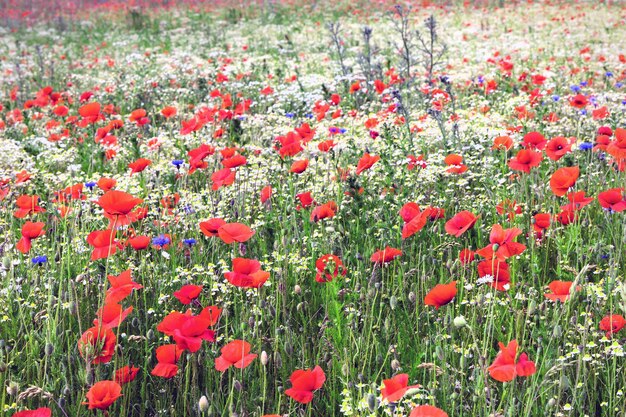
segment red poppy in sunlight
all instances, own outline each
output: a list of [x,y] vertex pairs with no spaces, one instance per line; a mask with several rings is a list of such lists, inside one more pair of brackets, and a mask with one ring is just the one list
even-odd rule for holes
[[606,337],[611,338],[613,334],[618,332],[626,326],[626,321],[622,315],[616,314],[611,314],[613,315],[608,315],[603,318],[600,322],[599,326],[601,330],[606,332]]
[[136,289],[142,289],[143,286],[133,281],[131,275],[131,270],[129,269],[116,276],[110,275],[107,277],[111,287],[106,291],[105,303],[118,303],[127,297]]
[[534,131],[526,134],[523,138],[522,142],[522,146],[527,149],[542,150],[546,148],[547,141],[543,134],[538,132]]
[[211,179],[213,183],[212,188],[213,191],[217,191],[220,187],[232,185],[234,183],[236,176],[236,171],[232,170],[229,168],[224,168],[216,172],[211,175]]
[[115,371],[114,381],[121,385],[131,382],[135,379],[138,372],[139,368],[132,366],[127,365]]
[[301,193],[296,195],[296,199],[297,197],[301,204],[297,207],[297,211],[303,208],[307,208],[314,204],[315,202],[311,195],[311,192],[304,192],[306,193]]
[[18,208],[14,213],[15,218],[23,218],[31,214],[42,213],[47,211],[38,205],[39,197],[36,195],[31,196],[27,195],[20,195],[16,200],[16,204]]
[[262,270],[260,262],[252,259],[236,258],[232,262],[232,271],[224,273],[227,280],[232,284],[238,287],[245,288],[259,288],[266,282],[270,275],[270,273]]
[[461,211],[445,223],[445,228],[446,232],[452,236],[459,237],[463,234],[469,229],[473,227],[479,217],[468,211]]
[[600,204],[604,209],[614,212],[621,212],[626,210],[626,197],[622,194],[624,194],[624,188],[614,188],[603,192],[599,193],[597,198]]
[[39,408],[35,410],[26,410],[18,412],[14,414],[13,413],[13,417],[51,417],[52,413],[51,409],[47,407],[42,407],[44,408]]
[[85,331],[78,342],[78,349],[81,356],[85,359],[90,360],[92,364],[106,363],[110,362],[115,352],[116,340],[115,333],[109,328],[99,327],[92,327]]
[[309,164],[309,160],[308,159],[304,159],[302,160],[294,161],[291,166],[290,171],[292,173],[300,174],[304,172],[307,168]]
[[496,212],[501,215],[506,214],[509,221],[513,221],[516,215],[522,213],[522,207],[517,204],[516,200],[512,201],[508,199],[505,199],[496,206]]
[[448,284],[438,284],[431,290],[429,292],[424,299],[424,305],[434,306],[438,310],[440,307],[449,303],[453,300],[457,293],[457,281],[453,281]]
[[139,158],[133,162],[129,163],[128,166],[131,170],[131,175],[137,173],[141,172],[147,168],[148,166],[152,164],[152,161],[148,159],[143,158]]
[[617,128],[614,133],[615,140],[610,142],[606,148],[607,153],[619,160],[626,159],[626,129],[622,128]]
[[121,391],[121,387],[116,381],[99,381],[90,388],[86,395],[88,401],[82,404],[89,405],[88,409],[96,409],[105,410],[115,402],[118,398],[122,396]]
[[269,186],[265,186],[261,191],[260,196],[260,200],[262,204],[266,202],[271,198],[273,190],[271,186],[267,185]]
[[33,222],[27,221],[22,227],[21,232],[22,236],[20,240],[16,243],[16,249],[25,254],[29,252],[32,246],[31,241],[45,234],[45,223],[41,222]]
[[325,153],[330,151],[330,150],[336,146],[336,144],[334,140],[333,139],[329,139],[318,144],[318,148],[320,151]]
[[526,246],[520,243],[514,242],[514,239],[523,231],[518,228],[503,229],[501,225],[495,223],[490,234],[490,245],[476,251],[477,254],[489,260],[493,258],[503,261],[513,256],[521,254],[526,248]]
[[220,218],[213,218],[206,221],[199,223],[200,230],[205,236],[209,237],[213,237],[218,236],[218,232],[220,227],[226,224],[224,220]]
[[91,102],[93,103],[86,104],[80,107],[78,111],[81,117],[85,119],[87,123],[94,123],[103,116],[100,112],[101,106],[98,102]]
[[467,166],[463,162],[463,157],[460,155],[454,154],[450,154],[445,157],[444,161],[447,166],[446,172],[454,174],[460,174],[467,171]]
[[256,232],[252,230],[247,226],[241,223],[226,223],[219,227],[217,231],[218,235],[223,242],[227,244],[230,244],[234,242],[238,242],[243,243],[249,240]]
[[199,315],[201,317],[209,321],[209,326],[214,326],[219,320],[222,310],[222,309],[216,306],[208,306],[203,309]]
[[236,168],[247,164],[247,159],[243,155],[237,154],[230,157],[226,158],[221,161],[222,165],[226,168]]
[[550,186],[552,190],[555,195],[560,197],[565,195],[571,187],[573,187],[579,177],[580,171],[578,165],[573,167],[566,167],[560,168],[551,176],[550,181]]
[[317,366],[311,370],[297,370],[292,373],[290,377],[290,381],[293,386],[285,391],[284,393],[299,403],[306,404],[312,401],[314,391],[320,389],[323,385],[326,379],[325,374],[321,367]]
[[480,279],[489,285],[499,291],[507,291],[510,285],[510,278],[509,267],[507,263],[503,261],[499,261],[495,260],[485,260],[478,263],[477,268]]
[[98,259],[107,258],[116,253],[118,249],[121,249],[121,245],[115,238],[116,234],[116,230],[112,229],[108,229],[104,230],[91,232],[87,237],[87,242],[94,248],[91,255],[91,260],[94,261]]
[[571,151],[572,142],[564,137],[562,136],[557,136],[549,141],[545,150],[546,154],[551,160],[556,161],[560,159],[565,155]]
[[541,162],[543,157],[541,152],[527,149],[522,149],[508,162],[508,166],[513,170],[529,173],[531,169],[538,166]]
[[427,163],[423,155],[418,155],[417,157],[413,155],[408,155],[407,157],[408,161],[407,168],[410,171],[414,170],[417,167],[421,168],[425,168],[427,167]]
[[182,286],[179,290],[173,293],[174,297],[175,297],[184,305],[188,305],[199,296],[202,290],[202,286],[197,285],[193,285],[189,284],[191,285],[186,285]]
[[[565,302],[570,296],[571,288],[573,282],[569,281],[565,281],[553,280],[548,286],[551,292],[544,294],[546,298],[555,301]],[[579,291],[581,288],[580,286],[576,286],[575,291]]]
[[116,186],[117,182],[115,179],[107,178],[103,177],[98,180],[97,185],[97,186],[105,192],[109,191]]
[[531,221],[534,231],[539,235],[538,237],[540,238],[546,229],[550,226],[551,220],[551,215],[547,213],[539,213],[534,215]]
[[133,249],[137,251],[146,249],[150,245],[150,241],[151,241],[149,237],[144,235],[140,235],[142,236],[136,236],[127,240],[127,242]]
[[376,155],[370,155],[369,153],[365,153],[360,159],[358,162],[356,172],[357,175],[361,174],[363,171],[367,170],[373,166],[376,162],[380,160],[380,156]]
[[509,136],[499,136],[495,138],[494,137],[493,145],[491,149],[494,150],[510,150],[513,146],[513,141],[511,137]]
[[176,115],[177,114],[177,110],[176,107],[170,106],[166,106],[161,110],[161,114],[166,118],[170,118]]
[[391,262],[394,259],[402,255],[402,251],[392,247],[386,246],[385,249],[379,250],[375,252],[371,255],[370,261],[379,264]]
[[193,353],[199,350],[203,341],[215,342],[215,334],[213,330],[207,329],[211,324],[210,320],[203,316],[197,316],[183,315],[179,317],[185,318],[178,323],[178,327],[175,328],[173,332],[173,337],[177,347],[183,350],[188,350]]
[[470,263],[476,259],[476,254],[473,250],[466,248],[462,250],[461,250],[459,254],[459,259],[462,265],[466,265]]
[[571,192],[567,194],[567,197],[570,202],[571,203],[561,206],[562,210],[563,209],[579,210],[591,203],[594,199],[591,197],[585,197],[585,191],[580,191],[578,192]]
[[428,405],[420,405],[413,409],[408,417],[448,417],[448,414],[442,410],[434,406]]
[[401,216],[405,222],[402,231],[402,239],[406,239],[418,232],[424,227],[431,214],[432,208],[427,208],[423,211],[421,211],[419,206],[415,203],[410,202],[406,204],[401,208],[400,213]]
[[221,372],[224,372],[232,366],[239,369],[243,369],[250,365],[257,356],[257,354],[250,354],[251,346],[248,342],[241,340],[235,340],[220,348],[221,355],[215,359],[215,369]]
[[582,94],[576,94],[578,95],[569,98],[569,102],[571,106],[581,109],[587,106],[588,102],[588,99]]
[[317,259],[315,264],[317,272],[315,279],[318,283],[330,282],[340,274],[344,276],[347,274],[347,271],[343,264],[341,260],[338,256],[331,254],[326,254]]
[[518,345],[516,340],[512,340],[506,347],[502,342],[499,342],[500,351],[493,363],[488,369],[490,376],[494,379],[501,382],[507,382],[511,381],[517,376],[525,377],[533,375],[536,371],[535,363],[528,360],[528,357],[526,353],[522,353],[516,362],[517,351]]
[[143,203],[142,199],[136,198],[131,195],[123,191],[111,190],[102,195],[96,203],[103,208],[105,217],[109,219],[109,228],[125,226],[138,219],[140,213],[136,212],[132,212],[138,204]]
[[100,326],[104,328],[112,329],[119,326],[123,321],[133,310],[132,306],[125,309],[118,303],[106,303],[102,308],[98,310],[97,315],[97,319],[94,320],[93,323],[96,328]]
[[328,218],[332,218],[336,215],[337,205],[333,200],[327,203],[316,207],[312,210],[310,218],[310,222],[317,222],[324,219]]
[[387,402],[392,403],[399,401],[405,394],[408,390],[412,389],[421,388],[420,384],[408,386],[408,381],[409,377],[408,374],[399,374],[389,379],[383,380],[383,386],[381,389],[382,400]]
[[151,375],[166,378],[171,378],[175,376],[178,370],[177,363],[184,350],[178,348],[176,344],[169,344],[161,346],[156,349],[156,357],[158,362],[154,369],[151,371]]

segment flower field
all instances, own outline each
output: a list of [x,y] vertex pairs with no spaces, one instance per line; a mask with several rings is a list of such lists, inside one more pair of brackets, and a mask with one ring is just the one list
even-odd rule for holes
[[618,2],[374,2],[287,1],[57,2],[4,2],[0,28],[0,417],[172,416],[293,417],[624,416],[626,406],[626,85],[626,5]]

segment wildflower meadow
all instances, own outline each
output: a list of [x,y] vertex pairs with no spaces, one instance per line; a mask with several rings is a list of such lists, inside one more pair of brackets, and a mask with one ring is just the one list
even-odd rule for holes
[[0,417],[159,417],[163,416],[294,417],[441,417],[626,416],[626,3],[618,1],[334,1],[274,0],[84,1],[8,0],[0,4]]

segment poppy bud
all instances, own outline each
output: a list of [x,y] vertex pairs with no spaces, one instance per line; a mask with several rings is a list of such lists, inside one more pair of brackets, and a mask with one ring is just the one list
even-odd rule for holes
[[69,387],[69,386],[66,385],[63,390],[62,392],[64,396],[66,396],[70,395],[71,391]]
[[301,293],[301,287],[299,285],[295,285],[294,289],[294,293],[298,295]]
[[445,355],[442,348],[440,346],[436,346],[435,352],[440,361],[444,362],[445,356]]
[[285,352],[290,356],[292,356],[293,352],[293,348],[291,344],[288,342],[286,342],[285,345]]
[[280,369],[282,366],[282,358],[279,352],[275,352],[274,358],[274,362],[277,369]]
[[6,345],[6,343],[4,339],[0,339],[0,349],[3,349]]
[[6,391],[9,396],[16,396],[19,392],[19,386],[17,383],[13,382],[12,382],[7,386]]
[[242,392],[243,387],[240,381],[236,380],[235,380],[233,385],[234,389],[240,392],[241,390]]
[[151,329],[149,329],[146,335],[147,339],[150,340],[154,340],[155,336],[154,331]]
[[3,362],[0,362],[0,373],[5,373],[8,368],[7,364]]
[[205,413],[209,408],[209,403],[207,397],[203,395],[199,400],[198,405],[199,409],[201,413]]
[[60,398],[58,401],[58,403],[61,408],[65,408],[66,403],[65,398]]
[[562,334],[562,330],[561,326],[557,324],[554,328],[552,334],[553,338],[560,338]]
[[390,301],[390,306],[392,310],[396,310],[395,309],[397,306],[397,298],[395,296],[391,296]]
[[499,250],[499,245],[498,243],[494,243],[492,249],[494,253],[497,252],[498,248]]
[[131,322],[132,327],[138,327],[140,323],[139,319],[136,317],[134,317]]
[[537,306],[535,301],[533,300],[531,300],[528,307],[528,315],[532,315],[535,313],[536,309]]
[[45,351],[45,355],[48,356],[52,355],[52,354],[54,351],[54,346],[50,343],[46,343],[44,351]]
[[369,394],[367,400],[368,407],[370,412],[374,413],[375,409],[376,410],[378,403],[378,401],[375,395],[373,394]]
[[269,359],[268,355],[266,351],[262,351],[260,356],[260,360],[263,366],[267,366]]
[[93,385],[94,379],[93,374],[90,372],[88,372],[85,377],[85,381],[88,386],[89,386]]
[[557,401],[553,398],[551,398],[547,403],[546,407],[549,408],[551,408],[555,406],[556,402]]
[[455,327],[458,328],[462,328],[466,326],[467,324],[466,319],[462,316],[457,316],[459,317],[455,317],[453,321]]
[[391,367],[394,372],[400,369],[400,363],[397,359],[393,359],[391,362]]
[[344,363],[342,367],[342,373],[346,378],[349,374],[349,371],[350,369],[348,364],[346,363]]

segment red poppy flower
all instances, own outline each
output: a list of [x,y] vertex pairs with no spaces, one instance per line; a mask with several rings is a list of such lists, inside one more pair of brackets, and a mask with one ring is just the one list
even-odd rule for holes
[[564,167],[557,170],[551,177],[550,182],[550,186],[552,190],[555,195],[560,197],[565,195],[571,187],[573,187],[577,180],[580,173],[578,165],[573,167]]
[[106,292],[105,303],[107,304],[120,302],[131,294],[133,290],[143,288],[143,286],[133,281],[131,275],[131,270],[129,269],[116,276],[110,275],[107,277],[111,286]]
[[101,327],[111,329],[119,326],[123,321],[133,310],[132,306],[125,309],[118,303],[106,303],[102,308],[98,310],[97,315],[97,319],[94,320],[93,323],[95,327]]
[[176,107],[170,106],[166,106],[161,110],[161,114],[166,118],[170,118],[176,115],[177,114],[177,110]]
[[598,200],[601,206],[605,209],[609,210],[613,212],[621,212],[626,210],[626,197],[623,196],[624,190],[623,188],[613,188],[598,194]]
[[473,227],[477,220],[481,216],[476,216],[472,213],[468,211],[461,211],[449,220],[445,225],[445,229],[447,233],[455,237],[459,237],[469,229]]
[[237,154],[231,157],[223,159],[221,162],[224,167],[227,168],[234,168],[245,165],[247,162],[247,160],[243,155]]
[[449,303],[453,300],[457,293],[457,281],[453,281],[448,284],[438,284],[428,293],[424,299],[424,304],[427,305],[433,306],[437,309],[441,308],[440,307]]
[[105,192],[109,191],[116,186],[117,182],[115,179],[107,178],[103,177],[98,180],[97,185],[97,186]]
[[250,354],[251,346],[248,342],[241,340],[234,340],[221,348],[221,355],[215,359],[215,369],[221,372],[224,372],[232,366],[239,369],[243,369],[250,365],[257,356],[257,354]]
[[420,231],[425,225],[430,216],[432,209],[427,207],[424,211],[421,211],[419,206],[415,203],[406,203],[399,212],[405,223],[402,230],[402,238],[406,239],[411,236]]
[[90,233],[87,237],[87,242],[94,247],[91,256],[92,261],[103,258],[107,258],[117,252],[118,248],[121,249],[121,245],[115,238],[116,234],[116,230],[110,229],[105,229],[107,230],[95,231]]
[[522,146],[527,149],[543,150],[546,147],[547,141],[544,135],[539,132],[534,131],[526,134],[523,138],[522,142]]
[[173,337],[178,347],[183,350],[188,350],[193,353],[199,350],[204,340],[215,342],[215,332],[207,328],[211,325],[210,320],[203,316],[182,315],[177,327],[173,330]]
[[513,241],[518,235],[522,233],[522,230],[518,228],[503,229],[501,225],[498,224],[494,225],[490,234],[490,245],[487,246],[477,251],[477,254],[489,260],[493,258],[503,261],[513,256],[521,254],[526,249],[525,245]]
[[16,244],[16,249],[25,254],[29,252],[32,246],[31,241],[45,234],[45,223],[41,222],[33,222],[27,221],[22,227],[21,231],[22,237]]
[[571,151],[572,142],[561,135],[550,140],[547,144],[546,151],[546,155],[552,160],[557,161],[565,155]]
[[463,162],[463,158],[461,155],[453,154],[448,154],[444,160],[445,164],[450,168],[446,168],[446,172],[456,174],[460,174],[467,171],[467,166]]
[[47,407],[42,407],[44,408],[39,408],[35,410],[26,410],[18,412],[14,414],[13,413],[13,417],[51,417],[52,413],[51,409]]
[[129,163],[128,166],[131,170],[131,174],[142,172],[144,170],[150,165],[152,164],[152,161],[148,159],[143,158],[139,158],[133,162]]
[[370,261],[378,264],[391,262],[394,259],[402,255],[402,251],[392,247],[386,246],[385,249],[379,250],[373,253],[370,259]]
[[323,385],[326,379],[324,371],[317,365],[313,370],[297,370],[292,373],[290,377],[290,380],[292,387],[286,390],[285,394],[292,398],[299,403],[306,404],[312,401],[314,391],[320,389]]
[[88,401],[82,404],[89,405],[88,409],[96,409],[105,410],[113,404],[118,398],[122,396],[121,391],[121,387],[116,381],[99,381],[90,388],[86,395]]
[[130,244],[133,249],[137,251],[147,249],[150,244],[151,240],[148,236],[142,235],[140,236],[136,236],[132,238],[128,239],[127,243]]
[[134,380],[139,370],[139,368],[132,366],[127,365],[115,371],[114,381],[121,385],[128,383]]
[[502,382],[507,382],[511,381],[517,376],[526,377],[532,375],[536,372],[536,368],[534,362],[528,360],[528,357],[526,353],[521,354],[516,362],[517,349],[518,345],[516,340],[512,340],[506,347],[503,343],[499,342],[500,352],[496,357],[493,363],[488,369],[490,376],[496,380]]
[[273,191],[271,186],[267,185],[269,186],[265,186],[261,191],[260,196],[260,200],[262,204],[269,200],[271,198],[272,194]]
[[517,204],[516,200],[512,201],[508,199],[505,199],[496,206],[496,212],[501,215],[507,215],[509,221],[513,221],[516,215],[522,213],[522,207]]
[[328,218],[332,218],[336,215],[337,205],[333,200],[327,203],[316,207],[312,210],[310,218],[310,222],[317,222],[324,219]]
[[594,199],[590,197],[585,197],[585,191],[580,191],[578,192],[571,192],[567,194],[567,197],[570,202],[571,203],[561,206],[562,209],[579,210],[591,203]]
[[86,359],[91,359],[92,364],[106,363],[110,362],[115,352],[116,338],[115,333],[109,328],[99,327],[92,327],[85,331],[78,342],[78,349],[81,356]]
[[309,159],[304,159],[302,160],[294,161],[291,166],[290,171],[292,173],[300,174],[304,172],[307,168],[309,163]]
[[510,283],[510,278],[509,267],[507,263],[503,261],[491,260],[485,260],[477,264],[478,273],[480,278],[491,277],[491,281],[489,285],[499,291],[506,291]]
[[[548,286],[548,287],[552,293],[548,293],[544,294],[546,298],[555,301],[565,302],[569,298],[571,289],[573,282],[568,281],[564,281],[554,280]],[[579,291],[581,287],[577,286],[575,290]]]
[[212,218],[199,224],[200,229],[203,234],[208,237],[213,237],[218,236],[218,232],[220,227],[226,224],[224,220],[220,218]]
[[616,159],[621,160],[626,159],[626,129],[622,128],[617,128],[614,133],[615,139],[614,141],[610,142],[606,148],[607,153],[608,153]]
[[36,195],[31,196],[27,195],[21,195],[16,200],[16,204],[18,208],[14,213],[15,218],[23,218],[31,214],[42,213],[47,211],[38,205],[39,197]]
[[533,216],[532,222],[533,228],[537,234],[541,234],[550,226],[551,220],[551,215],[547,213],[538,213]]
[[118,227],[128,225],[139,218],[140,212],[133,212],[133,210],[137,205],[143,202],[143,200],[132,196],[132,195],[122,191],[110,190],[100,197],[96,204],[103,208],[105,217],[110,220],[109,228]]
[[92,102],[84,105],[79,108],[79,114],[89,123],[93,123],[102,117],[100,111],[101,107],[100,103],[96,102]]
[[301,205],[297,207],[297,210],[300,210],[302,208],[307,208],[313,204],[315,203],[315,202],[311,195],[311,192],[304,192],[306,193],[301,193],[296,195],[296,197],[300,202]]
[[329,282],[336,278],[340,274],[346,276],[347,271],[343,264],[341,260],[338,256],[331,254],[326,254],[317,259],[316,264],[315,262],[317,272],[315,280],[320,283]]
[[580,109],[586,107],[588,103],[588,100],[584,95],[580,94],[576,94],[578,95],[569,98],[569,102],[571,106],[575,107]]
[[226,223],[218,228],[218,235],[223,242],[227,244],[230,244],[236,241],[242,243],[247,241],[256,233],[247,226],[241,223]]
[[429,405],[420,405],[413,409],[408,417],[448,417],[448,414],[442,410],[436,407]]
[[507,150],[507,151],[511,149],[513,145],[513,141],[511,137],[509,136],[501,136],[494,138],[493,145],[491,149],[494,150]]
[[318,145],[318,149],[322,152],[328,152],[337,145],[333,139],[330,139],[319,143]]
[[558,214],[557,213],[556,219],[558,222],[565,226],[574,222],[577,218],[576,211],[573,210],[569,208],[566,208]]
[[540,164],[542,160],[542,156],[541,152],[528,149],[522,149],[508,162],[508,166],[513,170],[529,173],[532,168],[536,167]]
[[188,305],[199,296],[202,290],[202,286],[196,285],[184,285],[177,291],[172,294],[184,305]]
[[361,174],[363,171],[367,170],[373,166],[379,159],[380,161],[380,156],[376,155],[370,155],[369,153],[365,153],[360,159],[358,162],[356,172],[357,175]]
[[279,136],[275,139],[281,144],[281,148],[277,150],[282,159],[288,156],[293,157],[303,150],[301,137],[295,132],[288,132],[287,136]]
[[476,257],[476,253],[470,249],[466,248],[462,250],[461,250],[459,254],[459,259],[462,265],[466,265],[472,262]]
[[413,389],[421,387],[420,385],[416,385],[408,386],[408,374],[399,374],[389,379],[383,380],[383,386],[381,389],[382,400],[387,402],[392,403],[399,401],[405,394],[409,389]]
[[612,314],[613,315],[608,315],[603,318],[600,322],[600,330],[606,331],[606,337],[611,339],[612,334],[619,332],[626,325],[626,321],[622,315]]
[[221,316],[222,309],[216,306],[208,306],[203,309],[199,315],[200,316],[209,321],[209,326],[214,326],[219,320],[220,314]]
[[271,273],[261,270],[261,265],[259,261],[251,259],[240,258],[236,258],[232,260],[233,271],[224,273],[227,280],[232,284],[238,287],[245,288],[259,288],[266,282]]
[[178,370],[177,363],[184,350],[178,348],[176,344],[169,344],[161,346],[156,349],[156,355],[158,363],[151,372],[151,375],[166,378],[171,378],[175,376]]
[[231,170],[230,168],[225,168],[215,172],[211,175],[211,179],[213,182],[213,188],[212,186],[213,191],[217,191],[220,187],[224,187],[231,184],[235,182],[236,171]]

